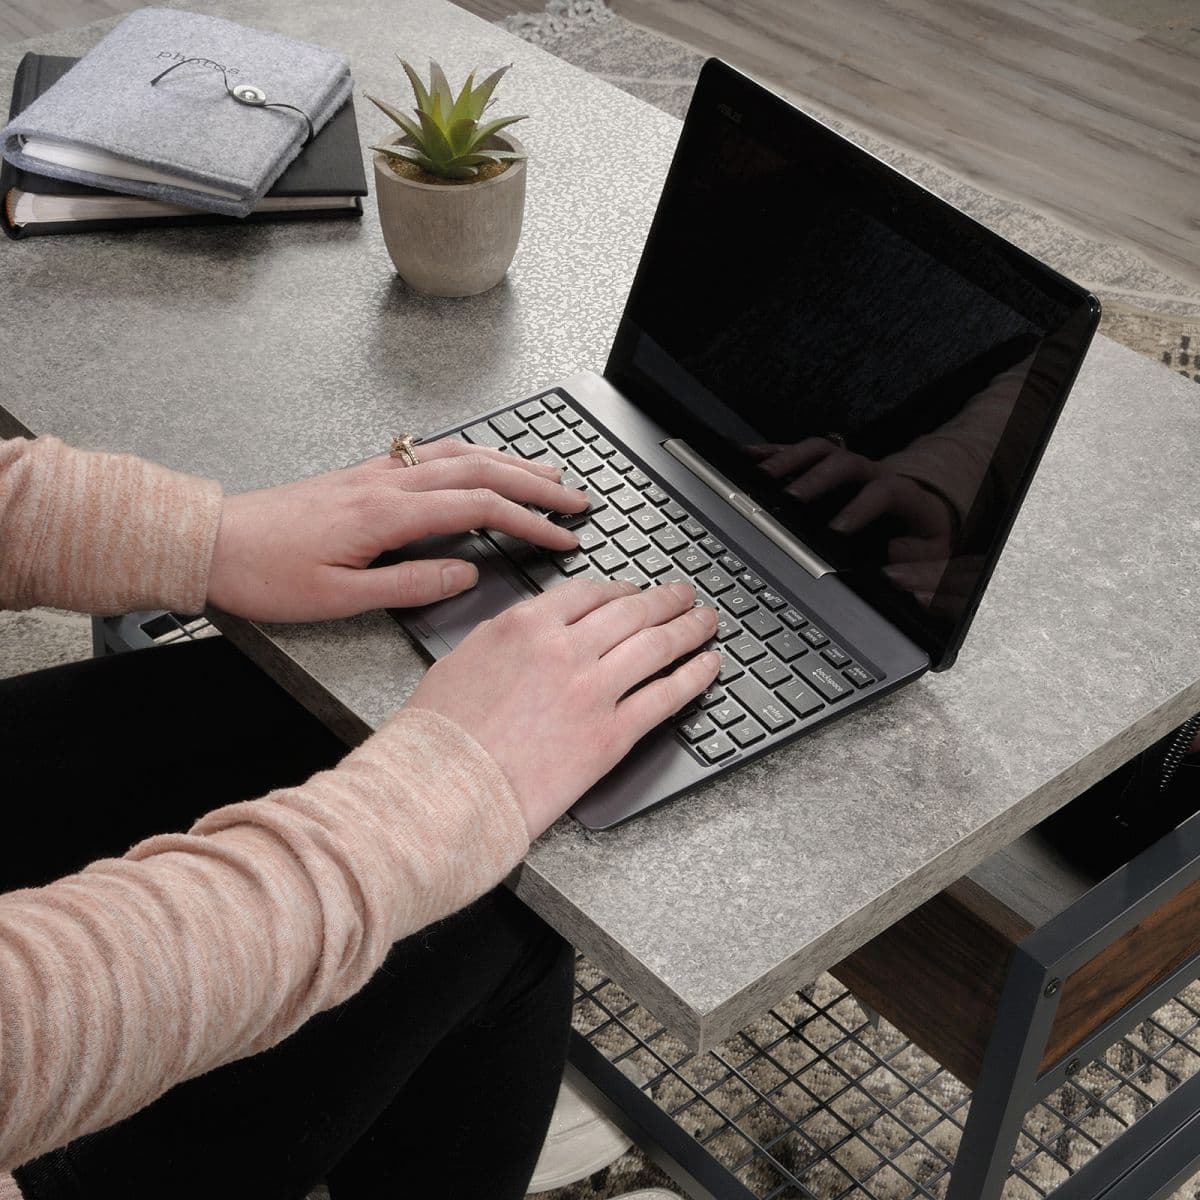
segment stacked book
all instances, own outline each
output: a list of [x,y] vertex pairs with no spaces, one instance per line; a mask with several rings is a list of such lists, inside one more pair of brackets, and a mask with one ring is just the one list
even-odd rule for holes
[[327,50],[218,19],[173,10],[143,9],[124,19],[82,60],[29,54],[21,61],[14,83],[9,125],[0,133],[4,160],[0,168],[0,220],[10,237],[159,225],[224,223],[264,219],[360,216],[366,185],[346,59]]

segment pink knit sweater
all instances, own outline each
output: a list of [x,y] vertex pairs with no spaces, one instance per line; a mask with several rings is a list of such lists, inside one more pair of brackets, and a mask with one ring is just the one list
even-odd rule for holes
[[[0,895],[0,1172],[139,1110],[174,1084],[278,1043],[316,1013],[346,999],[368,980],[395,941],[466,905],[499,882],[528,849],[526,829],[510,785],[493,759],[458,726],[428,711],[404,710],[334,768],[297,787],[211,812],[185,834],[157,836],[52,885]],[[46,438],[0,442],[0,608],[44,603],[99,614],[160,607],[189,612],[200,610],[221,512],[220,487],[126,456],[82,452]],[[10,797],[10,802],[87,803],[86,797]],[[0,1200],[19,1196],[10,1175],[0,1175]]]

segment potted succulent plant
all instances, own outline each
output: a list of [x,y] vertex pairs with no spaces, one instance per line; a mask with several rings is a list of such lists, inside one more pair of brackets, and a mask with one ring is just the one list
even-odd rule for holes
[[508,67],[499,68],[477,85],[473,71],[456,97],[440,65],[431,63],[428,87],[408,63],[400,60],[416,97],[415,119],[373,95],[367,97],[400,127],[395,140],[373,147],[376,191],[383,236],[398,274],[417,291],[436,296],[470,296],[489,289],[502,279],[515,254],[523,217],[525,189],[525,152],[520,142],[504,129],[524,117],[514,116],[482,120],[495,89]]

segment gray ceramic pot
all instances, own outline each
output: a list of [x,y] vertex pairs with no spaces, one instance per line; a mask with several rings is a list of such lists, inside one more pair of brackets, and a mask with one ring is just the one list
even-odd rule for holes
[[[513,259],[521,231],[525,196],[526,160],[515,161],[501,174],[477,183],[441,185],[418,182],[396,173],[382,154],[374,154],[377,203],[383,236],[397,272],[413,289],[429,295],[459,297],[479,294],[500,282]],[[524,153],[519,140],[503,132],[487,144]]]

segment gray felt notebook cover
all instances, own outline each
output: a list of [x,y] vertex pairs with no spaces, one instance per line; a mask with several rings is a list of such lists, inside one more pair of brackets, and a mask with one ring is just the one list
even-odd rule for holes
[[[136,11],[114,28],[92,51],[3,130],[3,156],[17,166],[39,174],[235,216],[246,216],[301,148],[308,133],[304,118],[292,110],[245,106],[227,94],[220,71],[205,63],[186,63],[152,87],[149,81],[174,62],[197,57],[225,66],[231,87],[249,82],[264,91],[267,100],[292,104],[307,114],[318,131],[348,97],[352,86],[348,61],[340,54],[273,33],[251,29],[229,21],[182,11],[150,8]],[[108,153],[180,177],[179,186],[113,178],[51,163],[22,153],[22,139],[34,137]],[[189,179],[236,193],[236,200],[191,190]]]

